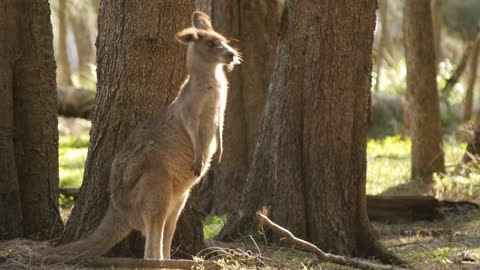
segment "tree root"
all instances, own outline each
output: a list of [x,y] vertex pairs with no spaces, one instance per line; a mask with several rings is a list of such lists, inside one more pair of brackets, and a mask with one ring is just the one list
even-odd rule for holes
[[383,270],[399,270],[405,268],[401,268],[394,266],[388,265],[384,265],[373,263],[366,261],[332,254],[324,252],[316,246],[308,242],[298,238],[294,236],[291,232],[284,228],[271,221],[268,217],[264,215],[260,212],[256,212],[256,216],[259,221],[261,226],[265,224],[273,230],[276,233],[285,238],[281,239],[284,240],[288,243],[299,247],[307,251],[314,253],[318,258],[322,262],[329,262],[341,265],[355,267],[360,269]]

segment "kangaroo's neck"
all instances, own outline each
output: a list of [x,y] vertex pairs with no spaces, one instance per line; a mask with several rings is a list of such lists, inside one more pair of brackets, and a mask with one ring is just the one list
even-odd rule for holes
[[223,69],[223,65],[212,65],[211,66],[205,65],[188,67],[187,69],[189,74],[189,83],[200,87],[204,85],[208,85],[210,87],[226,87],[227,81]]

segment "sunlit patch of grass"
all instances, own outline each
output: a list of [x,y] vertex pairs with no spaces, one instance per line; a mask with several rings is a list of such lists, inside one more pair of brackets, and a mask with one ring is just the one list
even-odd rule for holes
[[367,158],[368,162],[367,167],[367,193],[373,195],[381,193],[387,189],[404,183],[408,181],[410,172],[410,152],[411,144],[410,140],[402,140],[398,134],[397,136],[392,136],[379,140],[369,140],[367,146]]
[[[404,140],[398,135],[384,138],[382,139],[369,139],[367,146],[367,158],[368,162],[367,169],[367,193],[373,195],[381,193],[393,187],[409,182],[411,166],[411,139]],[[455,169],[457,165],[461,163],[466,146],[465,143],[456,141],[453,136],[444,141],[443,147],[447,169],[447,174],[439,175],[435,178],[440,179],[444,191],[458,191],[459,197],[462,193],[471,194],[479,194],[480,188],[480,170],[476,173],[472,173],[467,177],[459,175]]]
[[59,146],[59,169],[60,187],[80,187],[82,182],[84,167],[87,154],[89,138],[87,135],[76,137],[69,135],[60,137]]

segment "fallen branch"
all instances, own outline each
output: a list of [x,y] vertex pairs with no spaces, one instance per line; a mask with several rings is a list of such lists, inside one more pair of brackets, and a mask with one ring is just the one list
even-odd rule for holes
[[[175,269],[206,269],[213,270],[222,269],[222,267],[216,263],[211,261],[176,260],[153,260],[130,258],[115,258],[99,257],[97,258],[90,258],[82,259],[76,258],[70,260],[66,259],[61,263],[68,264],[77,264],[92,268],[112,268],[110,267],[119,268],[152,268]],[[42,263],[45,264],[59,263],[59,259],[58,257],[53,260],[47,260]]]
[[124,258],[97,258],[95,259],[89,259],[82,262],[82,265],[93,268],[114,267],[139,268],[153,268],[176,269],[222,269],[219,265],[214,262],[206,261],[178,260],[148,260],[144,259]]
[[318,258],[322,262],[329,262],[341,265],[354,267],[362,269],[381,270],[393,270],[404,269],[393,266],[378,264],[356,259],[351,258],[343,256],[335,255],[328,253],[324,252],[316,246],[304,240],[298,238],[294,236],[291,232],[284,228],[271,221],[268,217],[257,211],[256,216],[260,223],[261,224],[266,224],[276,233],[283,237],[286,242],[292,245],[297,246],[307,251],[314,253]]

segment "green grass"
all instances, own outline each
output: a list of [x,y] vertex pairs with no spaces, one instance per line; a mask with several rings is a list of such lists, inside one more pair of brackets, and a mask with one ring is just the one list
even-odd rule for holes
[[80,187],[82,182],[85,162],[87,154],[89,138],[87,134],[79,137],[67,136],[61,136],[59,143],[59,169],[60,187]]
[[402,140],[399,135],[395,136],[391,136],[380,140],[369,139],[367,146],[367,186],[366,184],[367,193],[373,195],[381,193],[387,189],[407,182],[410,174],[410,152],[411,142],[408,140]]

